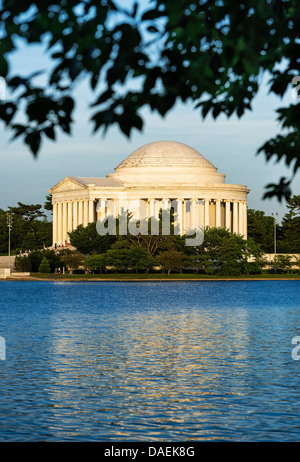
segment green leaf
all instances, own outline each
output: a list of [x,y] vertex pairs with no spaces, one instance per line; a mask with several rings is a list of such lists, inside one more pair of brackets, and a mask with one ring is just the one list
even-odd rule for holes
[[45,133],[47,137],[53,140],[55,140],[56,136],[55,138],[55,134],[54,127],[53,126],[49,126],[44,129],[44,133]]
[[40,131],[34,130],[29,133],[26,136],[24,140],[25,142],[30,148],[35,157],[36,156],[40,147],[41,139]]
[[9,70],[8,63],[4,56],[5,55],[0,55],[0,76],[4,78],[7,76]]

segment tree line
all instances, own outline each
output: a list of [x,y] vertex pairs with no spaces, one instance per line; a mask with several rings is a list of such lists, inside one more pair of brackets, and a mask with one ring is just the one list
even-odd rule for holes
[[[118,230],[115,235],[101,235],[97,232],[96,223],[90,223],[85,227],[80,224],[74,232],[69,233],[70,242],[77,250],[64,249],[59,252],[37,248],[27,256],[16,258],[16,266],[18,270],[37,272],[75,271],[82,266],[88,272],[94,273],[113,272],[139,272],[162,271],[170,274],[171,271],[182,272],[196,272],[206,274],[235,275],[246,274],[258,274],[266,264],[264,253],[273,253],[275,231],[276,229],[276,242],[278,253],[300,253],[300,196],[292,196],[287,205],[287,212],[284,217],[281,224],[275,223],[274,217],[266,216],[264,212],[248,209],[248,240],[223,228],[207,228],[204,232],[204,242],[199,246],[185,246],[185,236],[179,236],[174,234],[174,216],[171,216],[171,234],[167,236],[161,233],[161,226],[159,235],[141,235],[119,235]],[[277,254],[272,265],[274,272],[291,269],[291,257]],[[36,223],[40,221],[33,212]],[[129,214],[126,219],[131,219]]]
[[[70,234],[70,242],[78,250],[75,252],[65,251],[58,254],[48,249],[52,244],[52,222],[48,220],[45,212],[51,210],[51,197],[47,196],[44,204],[24,204],[20,202],[6,211],[0,209],[0,253],[7,254],[8,240],[7,213],[12,215],[11,248],[13,253],[30,252],[28,256],[16,260],[17,268],[35,272],[40,271],[41,262],[45,259],[42,271],[54,273],[56,268],[72,271],[83,265],[93,272],[102,272],[111,267],[115,271],[148,271],[158,266],[164,271],[195,271],[209,274],[217,271],[220,274],[239,274],[260,271],[264,264],[263,253],[273,253],[275,240],[278,253],[300,253],[300,196],[294,196],[287,202],[287,211],[281,223],[275,222],[275,218],[267,215],[262,211],[248,209],[248,240],[246,241],[240,236],[234,235],[223,229],[206,229],[203,245],[196,247],[185,247],[185,236],[174,236],[174,216],[171,221],[171,235],[123,236],[99,235],[94,222],[85,227],[81,225]],[[275,271],[281,268],[288,269],[291,265],[291,259],[278,255],[274,262]],[[250,252],[254,257],[254,261],[247,263]]]
[[[46,249],[32,251],[27,256],[17,256],[15,260],[15,267],[17,271],[24,271],[46,273],[67,273],[81,272],[97,274],[106,273],[161,272],[169,274],[173,271],[183,273],[199,273],[208,275],[217,274],[223,276],[232,276],[258,274],[262,272],[262,268],[268,263],[259,245],[251,238],[246,240],[221,228],[205,229],[203,245],[195,247],[186,247],[184,243],[184,237],[176,236],[157,236],[153,237],[145,236],[134,244],[131,237],[116,237],[115,241],[109,245],[107,249],[100,253],[92,252],[88,254],[84,254],[77,250],[71,250],[67,248],[57,251]],[[299,256],[293,263],[290,255],[276,255],[272,262],[273,272],[291,271],[292,264],[300,269],[300,260]],[[95,227],[95,223],[89,223],[89,228]],[[149,251],[150,247],[155,247],[155,251]],[[149,246],[149,240],[155,241]]]
[[25,204],[19,201],[16,206],[9,206],[7,211],[0,209],[0,254],[7,254],[8,250],[9,232],[7,224],[8,214],[11,214],[12,222],[10,237],[10,244],[12,252],[15,253],[23,252],[27,250],[41,249],[52,245],[52,223],[47,217],[46,211],[51,211],[52,207],[49,196],[47,196],[44,205],[40,204]]
[[[82,247],[72,250],[67,248],[57,252],[53,250],[35,250],[24,256],[17,256],[15,262],[16,269],[22,271],[41,272],[50,273],[48,272],[67,271],[72,273],[80,267],[84,267],[86,272],[96,273],[113,272],[140,272],[161,271],[170,274],[171,271],[182,272],[195,272],[209,274],[234,275],[255,273],[260,271],[264,263],[260,247],[251,239],[247,240],[224,229],[218,228],[205,229],[204,240],[202,246],[189,247],[185,246],[185,236],[172,235],[168,236],[161,235],[115,236],[109,241],[105,239],[100,252],[95,250],[85,254]],[[90,223],[86,228],[81,225],[70,235],[71,243],[73,233],[96,231],[96,223]],[[248,256],[254,256],[254,262],[248,262]],[[103,241],[106,236],[98,236],[98,240]]]
[[275,243],[277,253],[300,253],[300,195],[293,195],[288,201],[286,205],[287,211],[282,219],[281,223],[275,222],[275,216],[268,216],[262,211],[252,209],[248,209],[247,215],[248,225],[248,236],[253,238],[260,245],[264,253],[274,253]]

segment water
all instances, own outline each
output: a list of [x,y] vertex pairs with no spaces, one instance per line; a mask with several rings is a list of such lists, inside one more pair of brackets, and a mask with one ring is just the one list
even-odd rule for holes
[[300,381],[300,362],[292,359],[292,338],[300,334],[299,316],[300,298],[300,281],[102,282],[29,282],[1,281],[0,286],[0,334],[6,341],[6,359],[0,362],[0,441],[67,441],[146,442],[225,441],[300,441],[299,389]]

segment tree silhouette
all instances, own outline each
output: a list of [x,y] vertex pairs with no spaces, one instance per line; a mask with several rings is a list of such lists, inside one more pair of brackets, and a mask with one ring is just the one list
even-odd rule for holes
[[[269,74],[268,91],[282,98],[293,84],[296,92],[299,72],[299,48],[300,14],[297,0],[234,1],[230,0],[193,2],[186,0],[152,0],[145,11],[137,1],[132,1],[126,9],[113,0],[43,0],[38,2],[10,0],[3,0],[0,5],[0,75],[6,79],[8,98],[0,103],[0,118],[16,139],[20,136],[34,155],[38,154],[44,137],[55,141],[58,129],[71,135],[75,102],[72,92],[78,82],[87,79],[95,96],[90,108],[94,131],[109,129],[114,124],[129,138],[133,129],[142,130],[144,124],[140,109],[147,107],[164,117],[178,101],[192,101],[204,119],[209,113],[216,119],[221,114],[231,117],[235,113],[239,118],[252,109],[252,102],[260,88],[263,74]],[[268,160],[284,160],[291,170],[291,177],[269,184],[265,198],[276,196],[281,200],[291,195],[291,182],[300,165],[300,134],[299,100],[277,110],[281,132],[257,149]],[[47,53],[53,64],[43,85],[35,83],[35,78],[40,75],[40,69],[28,76],[13,75],[8,66],[10,55],[16,50],[18,39],[28,44],[43,43],[47,45]]]

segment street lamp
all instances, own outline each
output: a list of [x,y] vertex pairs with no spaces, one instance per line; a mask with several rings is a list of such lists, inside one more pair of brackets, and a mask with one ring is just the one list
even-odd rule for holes
[[9,233],[8,251],[9,259],[9,270],[11,267],[10,260],[10,247],[11,233],[12,223],[13,219],[12,214],[13,213],[9,212],[7,214],[7,225]]
[[272,213],[272,215],[274,218],[274,253],[276,256],[276,216],[278,216],[278,213]]

